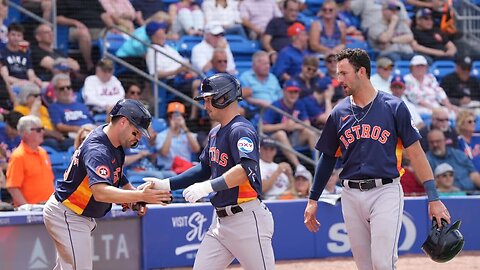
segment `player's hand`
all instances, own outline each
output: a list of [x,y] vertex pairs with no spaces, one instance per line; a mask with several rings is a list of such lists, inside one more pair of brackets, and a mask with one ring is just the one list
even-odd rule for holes
[[170,202],[172,198],[170,192],[171,191],[164,190],[160,190],[154,189],[155,182],[149,182],[149,184],[144,187],[141,191],[142,195],[140,200],[148,203],[159,204],[165,205],[166,203]]
[[309,199],[305,210],[304,217],[304,223],[307,228],[310,232],[316,232],[318,231],[320,227],[320,223],[319,222],[316,218],[316,214],[318,206],[317,201],[316,201]]
[[183,195],[186,201],[193,203],[206,196],[210,193],[213,192],[213,189],[210,181],[205,181],[200,183],[196,183],[188,187],[183,191]]
[[144,189],[149,183],[153,183],[152,189],[162,190],[169,191],[171,190],[170,185],[170,181],[167,177],[167,179],[161,179],[153,177],[145,177],[141,180],[143,180],[147,183],[145,183],[136,188],[139,189]]
[[440,200],[436,200],[438,201],[433,201],[428,203],[428,211],[430,219],[434,218],[438,221],[437,222],[438,225],[441,229],[442,225],[441,219],[442,219],[446,220],[449,225],[450,223],[450,215],[447,208],[445,206]]

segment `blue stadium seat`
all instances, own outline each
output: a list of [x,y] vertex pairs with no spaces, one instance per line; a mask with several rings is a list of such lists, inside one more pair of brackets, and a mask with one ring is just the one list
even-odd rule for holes
[[440,81],[446,75],[450,73],[455,71],[455,69],[456,65],[455,65],[454,61],[448,60],[436,60],[430,67],[430,72]]
[[323,4],[324,0],[306,0],[305,2],[309,11],[311,11],[308,13],[311,13],[314,17],[317,14]]
[[[108,32],[105,38],[105,46],[108,52],[112,54],[115,54],[117,50],[121,47],[126,40],[126,39],[123,35],[119,34],[112,33]],[[104,46],[103,41],[102,39],[99,39],[98,42],[99,49],[101,54],[101,57],[103,57]]]
[[69,26],[57,25],[57,49],[59,50],[66,55],[68,54],[69,42]]
[[94,122],[96,125],[100,125],[106,123],[106,114],[104,113],[100,113],[98,114],[94,114],[93,116]]
[[48,153],[54,174],[55,179],[62,179],[65,171],[68,167],[70,161],[70,157],[72,157],[67,153],[69,152],[60,152],[48,146],[46,146],[42,145],[42,149],[43,147],[47,153]]
[[166,119],[161,118],[152,117],[152,127],[155,132],[159,133],[168,128],[166,121],[164,120]]
[[472,67],[471,75],[476,76],[474,77],[480,78],[480,61],[474,61]]
[[229,46],[236,61],[251,61],[252,55],[257,51],[260,49],[259,43],[257,41],[253,41],[246,38],[240,35],[226,35],[225,38],[227,39]]
[[252,68],[252,62],[250,61],[236,61],[235,64],[236,64],[236,68],[238,72],[238,76],[239,76],[244,72]]
[[408,60],[400,60],[395,62],[394,73],[398,75],[402,75],[403,76],[409,73],[410,73],[410,61]]
[[192,49],[194,46],[202,41],[202,37],[196,36],[195,36],[183,35],[178,42],[178,51],[185,57],[186,57],[190,58]]
[[312,24],[316,17],[306,15],[302,13],[299,13],[297,19],[299,21],[304,25],[307,31],[308,32],[310,28],[311,24]]
[[346,48],[358,48],[366,50],[370,49],[369,48],[368,43],[365,41],[360,41],[351,37],[352,36],[347,36],[346,41]]

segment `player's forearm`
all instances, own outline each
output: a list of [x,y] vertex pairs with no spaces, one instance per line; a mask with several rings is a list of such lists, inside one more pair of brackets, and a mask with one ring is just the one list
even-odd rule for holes
[[336,158],[326,155],[322,153],[318,162],[315,172],[314,177],[314,181],[310,193],[309,198],[312,200],[318,200],[326,185],[333,171],[336,162]]
[[226,172],[224,174],[225,181],[229,189],[230,188],[236,187],[242,184],[246,181],[248,181],[248,178],[246,173],[243,167],[239,164],[237,164],[237,165],[233,167]]
[[96,201],[108,203],[130,203],[137,202],[142,200],[141,191],[133,190],[124,190],[105,184],[96,184],[91,186],[92,193]]

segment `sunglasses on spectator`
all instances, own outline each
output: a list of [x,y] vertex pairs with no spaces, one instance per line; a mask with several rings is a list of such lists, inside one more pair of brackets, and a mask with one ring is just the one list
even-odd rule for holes
[[40,96],[40,94],[31,94],[28,96],[32,96],[36,98]]
[[380,67],[383,69],[388,70],[392,70],[393,68],[393,66],[392,65],[388,65],[390,66]]
[[467,121],[467,123],[472,124],[472,123],[476,123],[476,120],[473,120],[471,119]]
[[64,86],[58,87],[59,92],[60,91],[65,91],[73,89],[72,88],[72,86],[70,85],[66,85],[68,86]]
[[441,174],[438,176],[443,177],[453,177],[454,173],[453,175],[453,172],[449,172]]
[[449,119],[447,118],[436,118],[436,120],[442,122],[449,121]]
[[135,95],[140,96],[141,94],[141,92],[139,91],[130,91],[129,90],[128,95]]
[[35,131],[39,133],[43,131],[44,131],[44,127],[35,127],[37,128],[32,128],[29,130],[34,131]]
[[214,62],[219,63],[227,63],[227,60],[217,60]]
[[335,10],[332,8],[322,8],[322,11],[325,12],[332,12]]

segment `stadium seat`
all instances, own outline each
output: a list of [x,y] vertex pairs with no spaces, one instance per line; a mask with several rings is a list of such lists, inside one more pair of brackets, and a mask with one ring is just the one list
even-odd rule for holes
[[409,73],[410,73],[410,61],[408,60],[400,60],[395,62],[394,73],[397,75],[401,75],[403,76]]
[[471,75],[476,76],[474,77],[480,78],[480,61],[474,61],[472,67]]
[[454,62],[450,60],[436,60],[430,67],[430,72],[440,81],[446,75],[450,73],[455,71],[455,66],[456,66]]
[[104,113],[101,113],[93,115],[94,122],[96,125],[100,125],[106,123],[106,114]]
[[59,50],[66,55],[68,54],[69,44],[69,27],[67,26],[57,25],[57,49]]
[[152,127],[155,132],[159,133],[168,128],[166,121],[164,120],[166,119],[161,118],[152,117]]
[[347,36],[346,43],[346,48],[356,48],[363,49],[367,51],[369,50],[369,47],[367,42],[365,41],[360,41],[351,37],[352,36]]
[[315,17],[306,15],[302,13],[298,13],[298,15],[297,20],[301,22],[305,27],[308,33],[311,25],[315,19]]
[[115,54],[117,50],[121,47],[126,40],[125,36],[124,35],[112,33],[109,32],[105,37],[105,47],[104,49],[104,45],[103,39],[99,39],[98,42],[99,50],[102,57],[103,57],[103,53],[105,48],[111,54]]
[[239,76],[244,72],[252,68],[252,62],[250,61],[236,61],[235,64],[236,64],[236,68],[238,72],[238,76]]
[[55,179],[63,179],[63,175],[66,169],[68,168],[71,156],[69,156],[67,152],[60,152],[48,146],[46,146],[42,145],[41,147],[48,153],[50,160]]
[[202,37],[196,36],[183,35],[178,42],[178,52],[184,56],[190,58],[192,49],[194,46],[202,41]]
[[307,6],[308,11],[309,9],[309,13],[313,15],[313,16],[317,16],[316,15],[320,9],[323,4],[324,0],[306,0],[305,3]]
[[253,54],[260,49],[259,43],[257,41],[253,41],[239,35],[226,35],[225,38],[227,39],[229,46],[236,61],[251,61],[252,57]]

